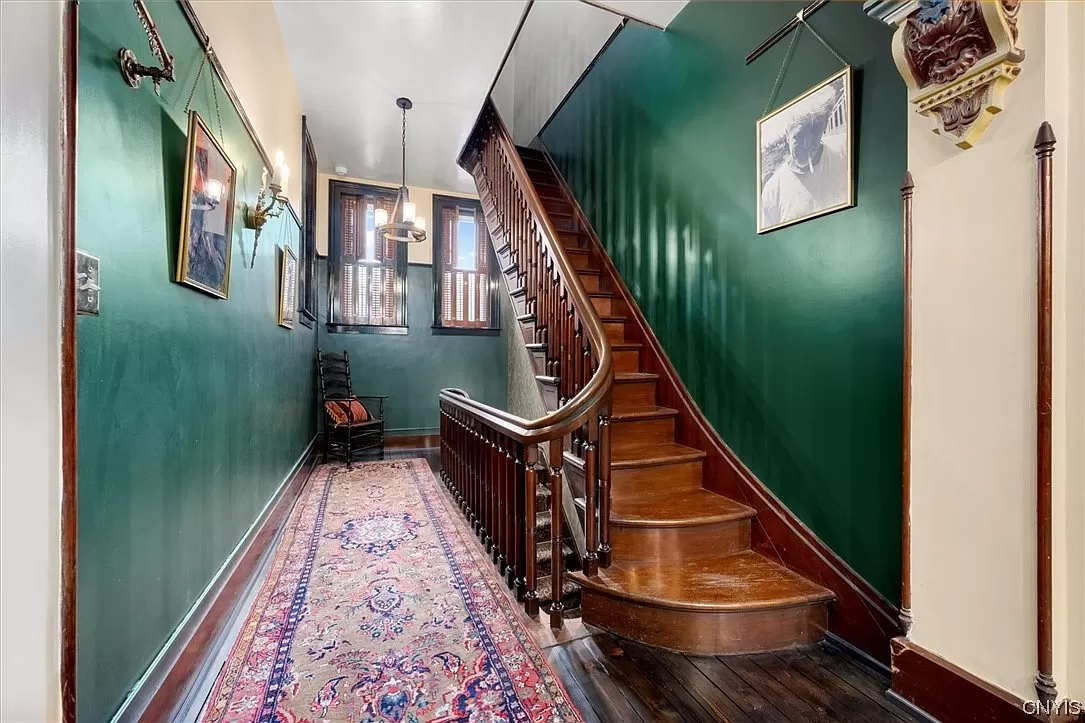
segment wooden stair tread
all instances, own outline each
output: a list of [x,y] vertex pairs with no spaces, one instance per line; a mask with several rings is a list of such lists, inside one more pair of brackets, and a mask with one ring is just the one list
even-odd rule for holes
[[705,458],[706,452],[675,443],[661,443],[631,447],[623,447],[615,443],[612,453],[612,467],[619,468],[665,464],[669,463],[693,461]]
[[615,562],[608,568],[600,569],[597,577],[590,577],[578,572],[569,574],[580,585],[608,595],[658,607],[706,612],[718,611],[723,612],[783,608],[828,602],[835,598],[831,591],[813,582],[753,551],[744,551],[735,553],[710,555],[661,566],[658,561]]
[[654,373],[638,372],[620,372],[615,374],[615,382],[628,382],[651,381],[658,380],[659,375]]
[[748,519],[756,515],[755,510],[738,502],[703,489],[669,491],[656,495],[640,494],[628,497],[613,494],[610,519],[612,524],[641,527],[688,527]]
[[[617,422],[654,418],[675,417],[679,415],[679,411],[671,408],[659,406],[651,406],[632,410],[612,412],[610,419],[612,423]],[[620,345],[612,345],[612,348],[616,348]]]

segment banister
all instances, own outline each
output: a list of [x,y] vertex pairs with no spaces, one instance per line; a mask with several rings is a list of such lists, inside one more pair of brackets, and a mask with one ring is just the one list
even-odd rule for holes
[[458,160],[459,165],[473,175],[477,166],[487,124],[491,126],[491,138],[502,145],[514,178],[524,195],[533,220],[538,227],[549,256],[554,259],[560,281],[571,297],[572,304],[580,318],[598,362],[595,372],[582,389],[557,409],[537,419],[529,420],[470,398],[462,389],[444,389],[439,398],[467,411],[480,420],[522,443],[531,444],[559,438],[586,424],[604,405],[613,383],[613,368],[612,351],[601,320],[592,303],[562,244],[558,243],[559,235],[549,218],[506,127],[491,100],[487,99],[483,110]]

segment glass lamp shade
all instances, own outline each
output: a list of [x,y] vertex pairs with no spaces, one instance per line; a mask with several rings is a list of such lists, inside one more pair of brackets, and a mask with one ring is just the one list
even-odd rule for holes
[[425,231],[425,221],[424,217],[419,217],[414,218],[413,224],[416,230]]
[[415,203],[407,201],[402,204],[402,217],[404,222],[411,223],[415,220],[416,208]]
[[374,222],[377,227],[382,226],[388,223],[388,215],[387,211],[383,208],[377,208],[374,212]]

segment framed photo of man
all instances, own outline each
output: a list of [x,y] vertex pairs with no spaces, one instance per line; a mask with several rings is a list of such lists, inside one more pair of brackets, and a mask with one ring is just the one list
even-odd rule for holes
[[762,233],[803,221],[854,205],[852,94],[852,69],[850,65],[757,121],[757,200],[758,214],[757,233]]

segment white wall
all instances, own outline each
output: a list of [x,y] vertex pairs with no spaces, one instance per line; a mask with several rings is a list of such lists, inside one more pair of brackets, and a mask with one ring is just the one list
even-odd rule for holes
[[243,2],[218,0],[194,0],[193,7],[217,54],[261,143],[269,154],[282,149],[291,172],[285,191],[300,214],[301,170],[301,121],[302,109],[279,23],[272,0],[247,0]]
[[[1071,156],[1081,171],[1081,143],[1068,142],[1074,131],[1066,105],[1071,97],[1081,100],[1082,83],[1070,94],[1071,53],[1076,53],[1080,77],[1080,45],[1085,39],[1080,21],[1071,37],[1056,38],[1071,27],[1063,16],[1082,12],[1071,3],[1023,3],[1020,12],[1021,45],[1027,52],[1020,76],[1008,89],[1006,110],[997,115],[976,147],[965,152],[930,132],[930,121],[909,110],[909,164],[915,180],[913,288],[912,533],[913,641],[971,672],[1026,699],[1035,699],[1036,644],[1035,391],[1036,267],[1035,135],[1042,120],[1050,120],[1060,141],[1056,159],[1064,168],[1056,183],[1056,202],[1067,212],[1080,209],[1064,169]],[[1056,442],[1062,473],[1054,483],[1065,499],[1075,499],[1077,522],[1062,518],[1060,570],[1077,565],[1077,619],[1072,622],[1067,574],[1062,575],[1062,635],[1077,629],[1077,665],[1080,669],[1081,613],[1081,455],[1066,452],[1082,445],[1080,416],[1057,417]],[[1081,411],[1081,305],[1074,328],[1063,317],[1056,357],[1059,406],[1065,414],[1070,400]],[[1071,238],[1071,226],[1064,217],[1055,231],[1056,264],[1061,268],[1062,312],[1069,306],[1066,289],[1074,275],[1081,290],[1081,226]],[[1073,638],[1055,636],[1065,679]],[[1076,362],[1076,376],[1066,374]]]
[[[318,175],[316,203],[316,245],[318,254],[325,257],[328,252],[329,214],[329,181],[336,180],[393,189],[398,189],[398,185],[346,176],[341,176],[322,173]],[[417,213],[425,218],[429,232],[432,233],[434,221],[433,216],[433,194],[465,198],[477,198],[477,195],[461,193],[408,185],[410,200],[416,204]],[[408,263],[432,264],[432,242],[428,239],[425,243],[408,244]]]
[[0,721],[52,721],[60,718],[59,680],[60,460],[59,365],[59,148],[61,32],[61,2],[0,3],[0,264],[0,561]]

